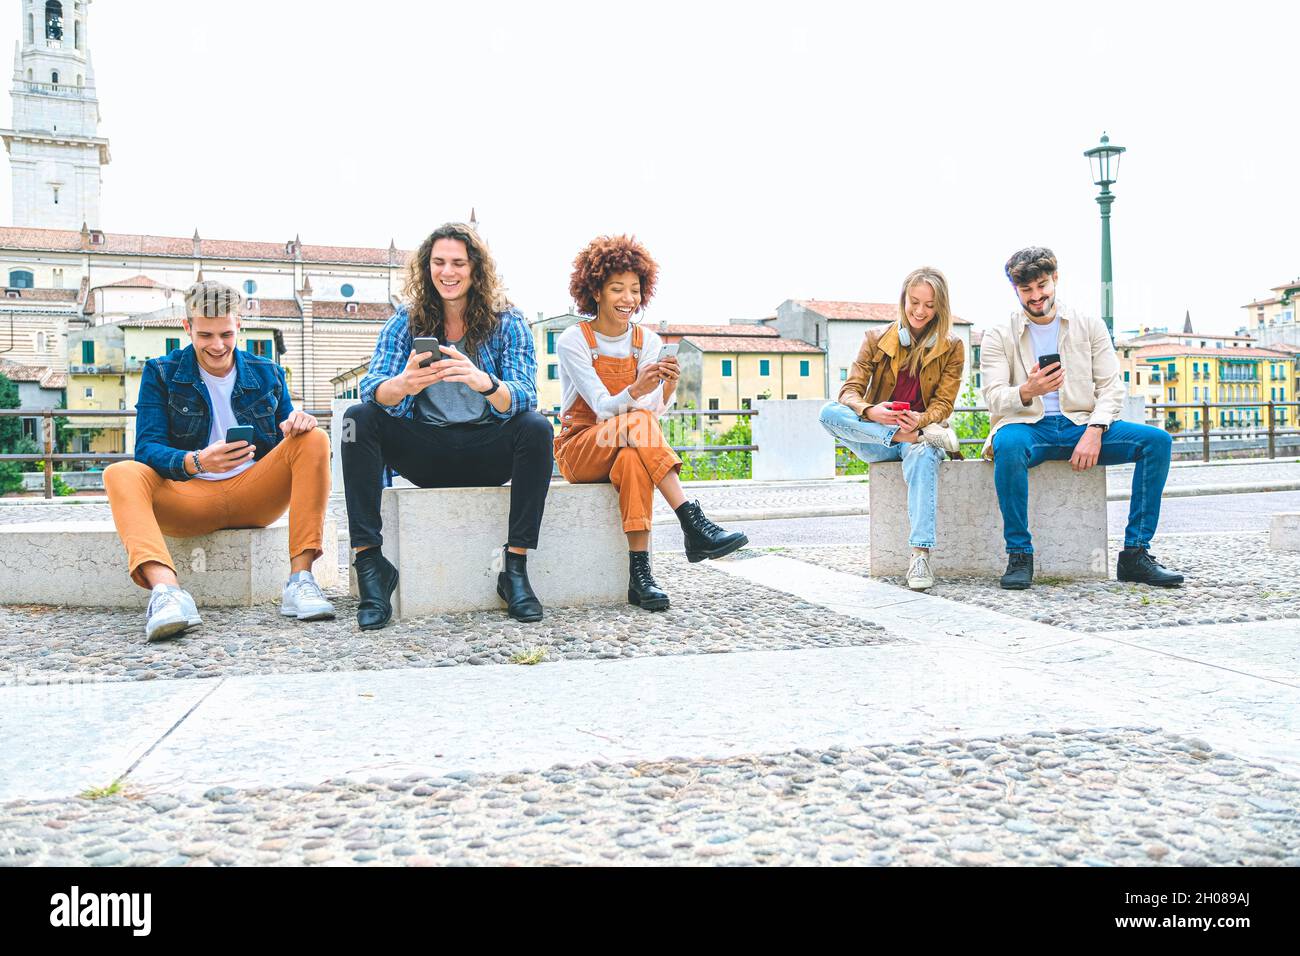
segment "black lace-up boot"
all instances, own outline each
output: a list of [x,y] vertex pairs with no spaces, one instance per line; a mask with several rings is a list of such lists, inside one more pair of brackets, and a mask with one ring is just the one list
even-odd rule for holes
[[359,551],[353,560],[360,598],[357,613],[359,627],[363,630],[381,629],[390,621],[393,612],[391,597],[397,585],[399,577],[398,569],[385,558],[377,546]]
[[732,553],[748,544],[748,537],[739,531],[729,533],[709,520],[696,501],[684,503],[675,510],[685,536],[685,550],[689,563],[696,563],[706,559],[717,559]]
[[1184,583],[1183,575],[1165,568],[1144,548],[1124,548],[1119,554],[1117,564],[1117,580],[1124,582],[1141,583],[1155,586],[1168,587],[1178,586]]
[[1031,586],[1033,577],[1033,555],[1028,553],[1013,553],[1008,553],[1008,562],[1006,570],[1000,581],[1001,588],[1013,590],[1026,589]]
[[628,602],[649,611],[666,610],[670,604],[668,595],[658,586],[652,575],[649,551],[631,551],[629,555],[629,571]]

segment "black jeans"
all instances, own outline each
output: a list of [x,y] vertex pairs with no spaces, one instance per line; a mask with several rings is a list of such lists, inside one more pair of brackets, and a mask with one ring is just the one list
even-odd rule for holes
[[351,406],[344,414],[341,450],[351,547],[382,546],[380,507],[383,471],[386,464],[420,488],[499,486],[511,481],[511,497],[507,546],[535,550],[553,468],[553,430],[550,422],[535,411],[522,412],[506,420],[477,425],[439,426],[393,417],[373,402]]

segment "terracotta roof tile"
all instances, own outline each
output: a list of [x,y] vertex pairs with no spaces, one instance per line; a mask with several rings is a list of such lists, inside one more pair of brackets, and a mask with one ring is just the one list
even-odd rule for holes
[[688,336],[683,339],[702,351],[719,353],[782,353],[823,354],[823,350],[802,341],[785,339],[749,336]]
[[[839,320],[889,322],[897,319],[899,314],[898,305],[893,303],[879,303],[831,300],[811,300],[794,300],[800,305],[830,320]],[[954,315],[953,322],[957,325],[971,325],[970,321]]]
[[25,365],[5,360],[0,360],[0,373],[13,382],[39,382],[49,370],[47,367]]
[[279,318],[301,318],[301,310],[296,300],[290,299],[272,299],[253,296],[245,300],[245,313],[244,322],[256,317]]
[[142,274],[132,277],[111,283],[106,284],[97,288],[155,288],[170,289],[171,287],[156,281]]
[[56,289],[42,288],[20,289],[7,288],[6,291],[10,293],[17,292],[20,300],[47,302],[76,302],[79,297],[77,290],[71,289]]
[[42,388],[51,389],[64,389],[67,385],[68,374],[65,370],[47,369],[45,374],[42,378],[40,383]]
[[1279,358],[1277,354],[1266,349],[1246,347],[1207,348],[1171,344],[1146,346],[1137,350],[1134,357],[1139,360],[1160,356],[1202,355],[1224,357],[1267,358]]
[[[136,234],[104,233],[104,243],[89,245],[88,251],[95,253],[195,258],[194,239]],[[268,242],[212,239],[199,239],[199,257],[214,259],[251,259],[281,261],[294,261],[293,242]],[[38,251],[79,251],[83,250],[82,233],[77,230],[36,229],[21,227],[0,227],[0,248],[14,248]],[[354,247],[303,244],[300,248],[303,262],[377,265],[388,265],[390,252],[388,248]],[[395,254],[397,264],[404,264],[412,252],[398,249]]]
[[[394,315],[395,310],[390,303],[328,301],[314,300],[312,306],[313,318],[353,320],[381,320],[385,321]],[[346,308],[350,304],[357,306],[355,312],[349,313]]]

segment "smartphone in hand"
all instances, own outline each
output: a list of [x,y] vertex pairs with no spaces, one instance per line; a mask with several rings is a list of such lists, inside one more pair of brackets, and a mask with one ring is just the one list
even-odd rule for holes
[[898,411],[910,411],[911,407],[910,402],[906,401],[891,401],[890,406],[891,410]]
[[253,426],[241,425],[228,428],[225,437],[225,442],[230,443],[244,441],[250,445],[254,444],[254,439],[255,435]]
[[1037,357],[1040,370],[1044,371],[1052,365],[1058,365],[1061,361],[1060,356],[1057,352]]
[[446,357],[441,353],[439,340],[435,337],[415,337],[413,344],[415,353],[429,352],[433,353],[431,357],[420,362],[420,368],[427,368],[433,363]]
[[679,343],[665,343],[662,347],[656,361],[661,362],[670,357],[677,357],[679,349]]

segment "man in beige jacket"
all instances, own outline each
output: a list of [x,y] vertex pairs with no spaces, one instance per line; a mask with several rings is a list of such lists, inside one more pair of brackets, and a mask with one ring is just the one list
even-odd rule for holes
[[1099,319],[1064,313],[1056,301],[1057,260],[1049,248],[1031,247],[1015,252],[1004,268],[1017,294],[1021,309],[985,333],[982,344],[983,393],[991,416],[991,429],[983,454],[992,457],[1009,561],[1000,585],[1005,589],[1028,589],[1033,577],[1033,548],[1028,526],[1028,470],[1046,460],[1068,460],[1077,472],[1099,465],[1135,463],[1130,511],[1117,569],[1117,580],[1161,586],[1182,585],[1184,577],[1161,566],[1147,550],[1157,526],[1163,488],[1169,471],[1172,440],[1165,430],[1118,420],[1126,392],[1108,329]]

